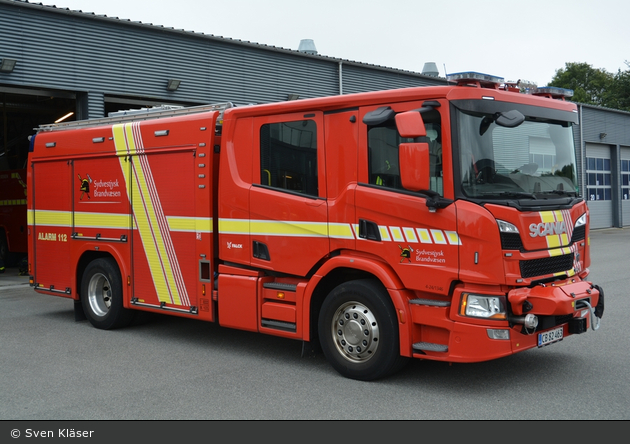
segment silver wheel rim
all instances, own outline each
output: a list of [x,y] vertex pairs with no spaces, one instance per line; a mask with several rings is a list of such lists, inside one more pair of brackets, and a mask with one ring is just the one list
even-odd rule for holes
[[100,317],[107,315],[111,305],[112,292],[110,283],[107,277],[101,273],[97,273],[91,277],[88,287],[88,300],[90,307],[94,314]]
[[333,341],[339,353],[346,359],[354,363],[364,362],[372,358],[378,347],[379,335],[379,329],[378,324],[374,315],[366,306],[354,301],[346,303],[339,307],[334,316],[332,321],[331,330]]

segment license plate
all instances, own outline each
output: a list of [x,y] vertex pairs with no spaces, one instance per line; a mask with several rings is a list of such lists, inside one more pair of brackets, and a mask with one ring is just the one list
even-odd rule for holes
[[559,327],[542,333],[539,333],[538,338],[538,347],[540,347],[559,341],[563,339],[563,327]]

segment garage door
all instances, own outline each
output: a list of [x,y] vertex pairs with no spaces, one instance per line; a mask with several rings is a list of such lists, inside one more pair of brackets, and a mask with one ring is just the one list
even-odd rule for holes
[[611,165],[611,151],[609,146],[605,146],[592,144],[586,144],[586,191],[584,196],[588,201],[588,205],[590,212],[592,229],[603,228],[613,227],[612,177]]
[[623,226],[630,226],[630,148],[621,147],[621,196],[622,218],[622,222]]

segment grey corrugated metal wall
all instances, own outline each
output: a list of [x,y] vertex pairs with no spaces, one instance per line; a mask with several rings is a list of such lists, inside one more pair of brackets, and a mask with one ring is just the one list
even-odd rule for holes
[[583,196],[588,199],[586,194],[585,157],[609,158],[611,163],[611,200],[603,202],[589,202],[592,228],[620,227],[630,225],[627,214],[623,209],[628,203],[623,201],[621,164],[622,156],[630,146],[630,112],[614,110],[587,105],[579,105],[582,125],[576,128],[576,145],[579,157],[579,170],[582,174],[580,180]]
[[[100,117],[98,106],[92,103],[97,94],[149,98],[174,103],[197,104],[229,101],[239,104],[284,101],[288,94],[299,94],[301,98],[325,96],[351,92],[436,84],[446,84],[445,80],[393,69],[374,68],[354,62],[343,62],[340,75],[340,61],[332,58],[308,55],[285,49],[126,21],[20,1],[0,0],[0,56],[19,60],[12,75],[0,77],[0,82],[23,86],[35,86],[90,93],[89,117]],[[181,79],[181,87],[175,92],[166,92],[166,85],[169,78]]]
[[[18,62],[13,73],[0,75],[0,85],[28,88],[40,88],[77,93],[79,118],[102,117],[105,111],[104,101],[151,100],[160,103],[199,104],[230,101],[237,104],[285,101],[288,94],[297,94],[303,98],[416,86],[444,84],[445,80],[399,70],[326,57],[306,55],[296,51],[245,42],[94,15],[17,0],[0,0],[0,57],[15,58]],[[630,114],[596,107],[580,105],[582,125],[574,130],[578,151],[578,177],[583,194],[585,190],[584,161],[586,142],[610,145],[613,152],[614,173],[617,180],[620,149],[630,146]],[[629,225],[630,221],[623,220],[619,191],[615,202],[613,219],[616,226]],[[173,93],[165,90],[169,78],[176,78],[182,81],[180,88]],[[607,136],[599,139],[602,132]]]

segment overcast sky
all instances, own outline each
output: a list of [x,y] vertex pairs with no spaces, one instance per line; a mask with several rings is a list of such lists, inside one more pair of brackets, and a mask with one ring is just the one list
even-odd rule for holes
[[474,71],[500,76],[508,80],[527,80],[543,86],[550,82],[557,69],[563,68],[567,62],[584,62],[612,73],[629,68],[624,61],[630,61],[630,2],[623,0],[525,0],[521,1],[477,0],[146,0],[30,0],[30,2],[66,8],[230,38],[297,50],[302,39],[312,39],[320,55],[418,72],[422,72],[425,62],[436,62],[442,77],[447,73]]

